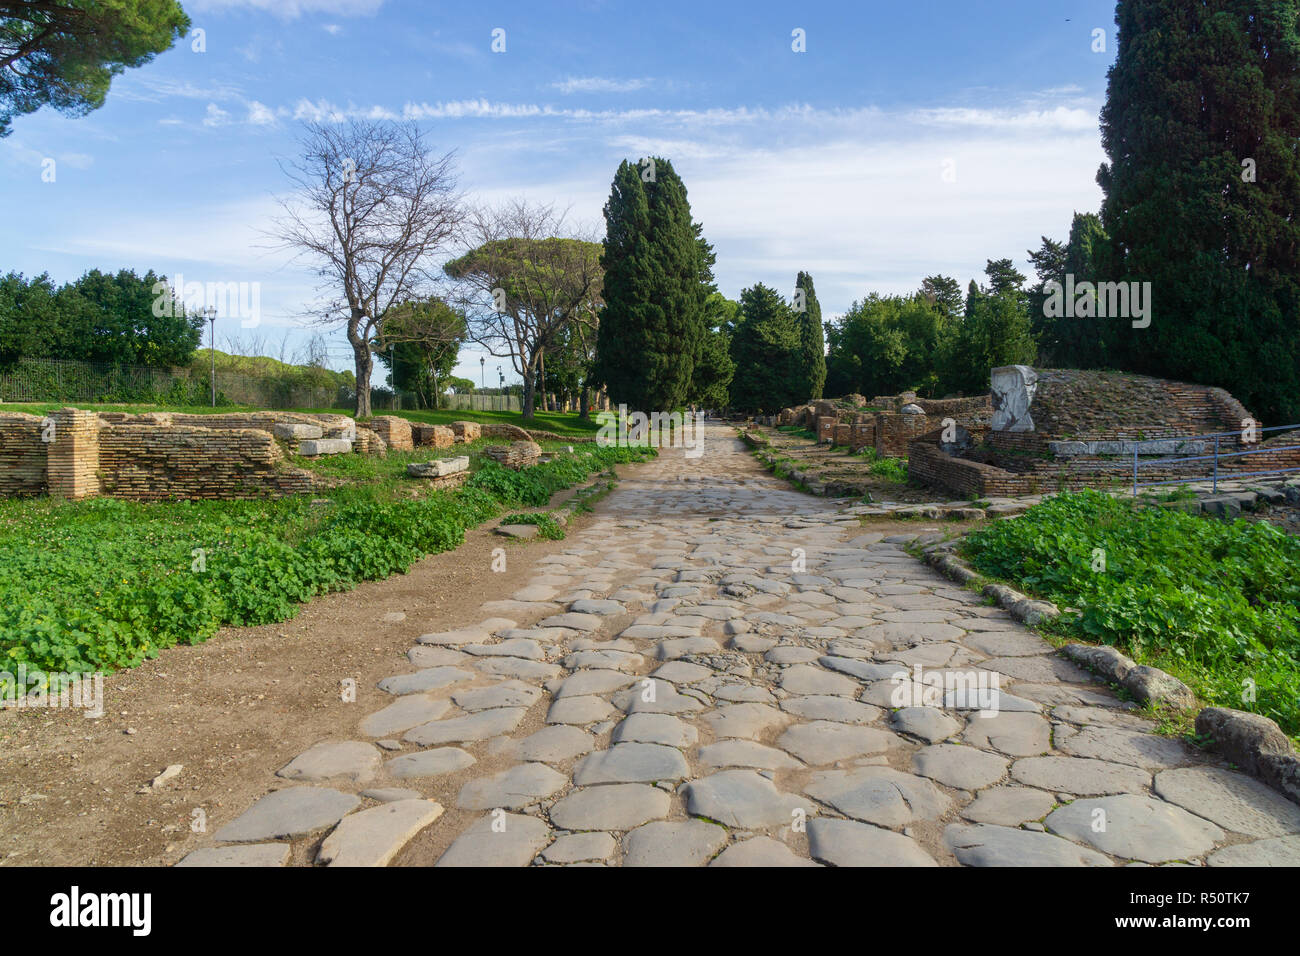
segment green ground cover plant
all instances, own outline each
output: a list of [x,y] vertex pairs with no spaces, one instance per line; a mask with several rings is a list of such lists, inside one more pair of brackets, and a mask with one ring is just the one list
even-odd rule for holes
[[1092,490],[1055,496],[1013,520],[1000,521],[974,531],[964,541],[963,552],[977,570],[1070,610],[1044,629],[1064,637],[1118,646],[1139,662],[1163,668],[1186,682],[1202,699],[1213,704],[1256,712],[1276,721],[1290,736],[1300,735],[1300,540],[1265,522],[1224,522],[1161,507],[1142,507]]
[[652,457],[653,450],[583,445],[549,462],[514,473],[486,460],[460,490],[410,497],[411,482],[401,485],[377,463],[404,470],[403,452],[362,465],[350,461],[353,481],[315,496],[301,495],[274,500],[135,503],[104,498],[69,503],[46,498],[0,500],[0,671],[15,672],[20,663],[32,670],[79,672],[131,667],[173,645],[203,642],[220,627],[273,623],[293,617],[299,605],[314,596],[408,570],[420,557],[458,547],[469,529],[510,508],[544,506],[554,492],[621,463]]

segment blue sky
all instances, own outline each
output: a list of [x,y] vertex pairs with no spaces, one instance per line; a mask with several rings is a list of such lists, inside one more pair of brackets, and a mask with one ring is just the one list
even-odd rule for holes
[[[279,163],[293,156],[301,121],[361,115],[416,118],[438,148],[457,150],[461,188],[475,201],[523,197],[564,207],[575,228],[602,232],[601,210],[617,162],[656,153],[672,158],[716,252],[718,287],[730,297],[759,280],[788,293],[799,269],[813,273],[825,316],[832,317],[869,292],[908,292],[932,272],[977,278],[987,258],[1012,256],[1028,274],[1027,252],[1044,234],[1064,239],[1072,213],[1099,207],[1095,171],[1103,159],[1097,121],[1114,52],[1114,3],[1100,0],[940,0],[777,3],[690,2],[454,3],[378,0],[182,0],[207,49],[196,53],[194,37],[115,81],[106,106],[82,119],[47,111],[20,118],[0,149],[7,227],[0,236],[0,268],[70,280],[89,268],[149,270],[194,281],[260,283],[261,314],[255,328],[233,316],[217,318],[217,347],[241,346],[292,359],[315,330],[327,335],[333,366],[351,367],[343,334],[309,324],[322,296],[312,270],[264,238],[288,185]],[[479,351],[467,346],[458,374],[479,380]],[[794,29],[805,31],[806,53],[791,50]],[[493,30],[505,30],[505,53],[492,52]],[[1105,52],[1093,52],[1097,29],[1105,30]],[[41,179],[53,159],[54,182]]]

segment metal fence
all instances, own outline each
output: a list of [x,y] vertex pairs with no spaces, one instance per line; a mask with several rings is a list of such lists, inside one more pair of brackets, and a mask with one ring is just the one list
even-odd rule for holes
[[[1279,452],[1300,452],[1300,445],[1247,446],[1249,451],[1222,451],[1224,445],[1233,448],[1239,447],[1237,442],[1241,437],[1241,432],[1225,432],[1175,439],[1179,443],[1198,442],[1203,446],[1212,442],[1211,453],[1207,454],[1167,457],[1139,461],[1140,442],[1133,442],[1132,493],[1136,497],[1139,488],[1169,485],[1178,485],[1209,480],[1215,493],[1221,473],[1231,481],[1241,478],[1300,472],[1300,467],[1287,467],[1250,471],[1234,470],[1227,466],[1237,459]],[[1139,468],[1160,466],[1167,467],[1205,461],[1206,474],[1190,473],[1180,478],[1143,482],[1139,481]],[[1259,434],[1300,430],[1300,423],[1257,429]]]
[[520,412],[522,408],[519,396],[515,394],[492,394],[471,393],[467,394],[453,394],[443,395],[440,400],[441,407],[456,410],[491,411]]

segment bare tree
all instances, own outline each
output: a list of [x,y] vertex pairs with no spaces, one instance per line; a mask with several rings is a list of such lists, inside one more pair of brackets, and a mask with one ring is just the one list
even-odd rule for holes
[[458,282],[456,301],[468,317],[471,338],[495,357],[508,357],[524,384],[523,416],[533,418],[537,380],[547,351],[560,341],[562,332],[576,323],[592,321],[598,310],[603,283],[603,271],[599,265],[601,245],[588,236],[573,235],[565,226],[565,213],[556,213],[553,207],[515,200],[498,207],[482,207],[467,216],[466,240],[473,248],[445,266],[445,273]]
[[374,361],[373,351],[382,340],[384,323],[392,309],[408,301],[427,298],[434,285],[433,257],[454,236],[461,217],[452,153],[434,156],[417,124],[353,120],[336,126],[323,123],[307,123],[301,158],[284,168],[299,193],[294,199],[281,201],[283,216],[276,223],[275,237],[314,261],[331,300],[324,323],[344,325],[355,360],[357,418],[370,416],[370,376]]

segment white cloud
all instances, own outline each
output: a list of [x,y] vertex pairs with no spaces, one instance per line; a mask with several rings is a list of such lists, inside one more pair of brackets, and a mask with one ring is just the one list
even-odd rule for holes
[[343,28],[338,24],[331,23],[322,25],[323,30],[333,36],[338,36],[343,32]]
[[277,121],[274,112],[268,107],[257,100],[249,102],[247,122],[252,125],[267,126],[274,126]]
[[651,81],[645,78],[617,79],[594,77],[569,77],[550,85],[565,95],[576,93],[620,93],[636,91],[650,86]]
[[229,112],[219,107],[214,103],[209,103],[206,112],[205,117],[202,122],[205,127],[218,127],[226,125],[229,121],[230,116]]

